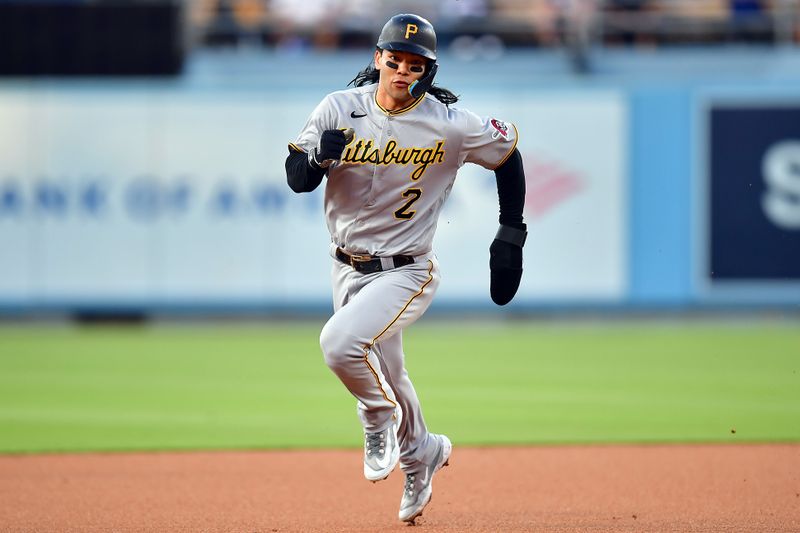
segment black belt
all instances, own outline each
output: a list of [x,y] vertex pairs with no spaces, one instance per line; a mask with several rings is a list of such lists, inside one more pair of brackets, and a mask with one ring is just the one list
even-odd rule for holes
[[[363,273],[372,273],[384,270],[382,264],[381,258],[368,255],[350,254],[344,252],[341,248],[337,248],[335,254],[337,259],[343,263],[349,265],[357,271]],[[414,256],[404,255],[397,255],[389,258],[393,263],[393,268],[396,268],[414,263],[415,261]]]

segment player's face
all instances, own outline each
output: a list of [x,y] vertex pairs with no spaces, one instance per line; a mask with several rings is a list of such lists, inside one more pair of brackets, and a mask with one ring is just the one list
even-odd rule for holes
[[409,84],[423,77],[426,69],[426,61],[424,57],[408,52],[383,50],[375,52],[375,66],[380,72],[378,95],[379,103],[388,110],[403,108],[413,100],[408,91]]

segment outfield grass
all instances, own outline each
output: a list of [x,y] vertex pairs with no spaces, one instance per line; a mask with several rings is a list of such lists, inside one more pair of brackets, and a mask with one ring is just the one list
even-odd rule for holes
[[[508,324],[444,323],[428,320],[405,333],[407,365],[422,400],[430,429],[448,433],[456,444],[800,441],[800,328],[787,323],[621,323],[578,324],[533,322]],[[298,324],[159,326],[122,328],[16,327],[0,327],[0,452],[301,447],[355,447],[362,443],[353,400],[324,364],[317,345],[321,321]]]

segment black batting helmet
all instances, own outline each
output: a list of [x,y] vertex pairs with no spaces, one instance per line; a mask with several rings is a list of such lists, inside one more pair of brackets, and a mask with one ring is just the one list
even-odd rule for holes
[[381,49],[408,52],[422,56],[432,61],[436,61],[436,49],[437,41],[435,32],[431,23],[424,18],[414,14],[399,14],[392,17],[384,26],[381,32],[376,46]]

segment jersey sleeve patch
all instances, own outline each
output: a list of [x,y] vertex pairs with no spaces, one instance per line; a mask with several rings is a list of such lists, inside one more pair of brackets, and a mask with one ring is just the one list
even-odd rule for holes
[[505,141],[509,141],[509,127],[508,123],[502,121],[497,119],[492,118],[490,121],[490,125],[494,128],[494,130],[491,135],[492,139],[496,140],[502,137]]
[[518,136],[516,127],[513,123],[489,116],[482,118],[468,111],[462,146],[463,157],[462,161],[477,164],[489,170],[493,170],[503,163],[513,151],[517,143]]
[[495,170],[501,166],[506,162],[517,147],[519,133],[518,132],[515,125],[511,124],[514,129],[514,138],[513,143],[509,150],[507,151],[505,155],[491,170]]

